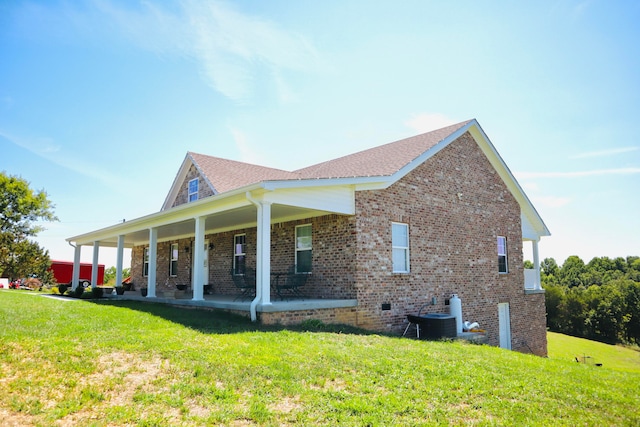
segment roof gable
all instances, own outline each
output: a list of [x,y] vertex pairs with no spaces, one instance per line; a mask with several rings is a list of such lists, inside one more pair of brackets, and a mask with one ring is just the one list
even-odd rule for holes
[[213,195],[223,193],[252,184],[268,180],[277,180],[298,179],[299,175],[295,173],[216,157],[192,152],[188,152],[175,178],[171,188],[164,202],[162,210],[168,209],[174,204],[191,166],[195,167],[204,181],[210,188]]
[[299,175],[295,173],[277,169],[209,156],[190,152],[189,154],[203,175],[206,176],[211,183],[216,194],[229,191],[262,181],[273,180],[299,179]]

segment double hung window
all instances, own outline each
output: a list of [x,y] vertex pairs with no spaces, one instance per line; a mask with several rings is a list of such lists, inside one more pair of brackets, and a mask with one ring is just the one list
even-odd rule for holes
[[393,273],[407,273],[410,271],[409,266],[409,231],[408,224],[400,223],[392,223],[392,253]]
[[178,256],[179,252],[178,247],[178,243],[172,243],[170,246],[170,276],[175,278],[178,274]]
[[246,234],[239,234],[234,236],[233,261],[233,269],[234,275],[240,275],[245,273],[246,263]]
[[295,253],[296,273],[310,273],[312,270],[312,227],[310,223],[305,225],[297,226],[295,230]]
[[149,273],[149,247],[145,247],[143,253],[143,277],[147,277]]
[[193,179],[188,182],[188,201],[190,202],[198,200],[198,179],[196,178],[197,179]]
[[508,273],[507,252],[507,248],[506,237],[498,236],[497,239],[497,245],[498,265],[498,269],[499,273]]

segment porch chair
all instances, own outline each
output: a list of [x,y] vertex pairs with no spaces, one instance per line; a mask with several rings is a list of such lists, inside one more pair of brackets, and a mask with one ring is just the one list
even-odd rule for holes
[[234,301],[239,299],[244,300],[245,297],[252,297],[255,295],[256,277],[255,270],[248,268],[241,274],[236,274],[233,268],[231,271],[231,275],[234,285],[238,289],[240,293],[235,297]]
[[296,273],[296,266],[294,265],[288,269],[287,273],[284,278],[284,282],[281,284],[279,278],[275,287],[277,295],[278,295],[282,301],[284,299],[283,292],[291,296],[296,296],[301,298],[304,296],[301,291],[301,288],[306,285],[307,280],[309,275],[302,273],[303,274]]

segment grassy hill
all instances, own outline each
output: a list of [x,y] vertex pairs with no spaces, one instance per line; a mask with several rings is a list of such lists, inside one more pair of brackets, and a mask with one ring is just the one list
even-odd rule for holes
[[242,318],[222,313],[179,309],[153,304],[101,300],[97,302],[46,298],[28,291],[0,291],[0,425],[219,425],[240,426],[263,425],[351,425],[355,426],[430,425],[480,425],[627,426],[640,425],[640,373],[609,368],[606,360],[601,368],[553,356],[548,359],[488,347],[455,342],[423,342],[307,323],[308,331],[260,327]]
[[611,345],[551,332],[548,332],[547,336],[548,340],[548,354],[549,358],[582,363],[593,365],[601,364],[603,367],[628,372],[640,373],[640,349],[635,349],[617,345]]

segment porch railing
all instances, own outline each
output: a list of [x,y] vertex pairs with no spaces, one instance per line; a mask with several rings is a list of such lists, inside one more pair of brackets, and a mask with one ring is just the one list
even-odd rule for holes
[[525,290],[541,290],[540,281],[535,269],[524,269],[524,286]]

